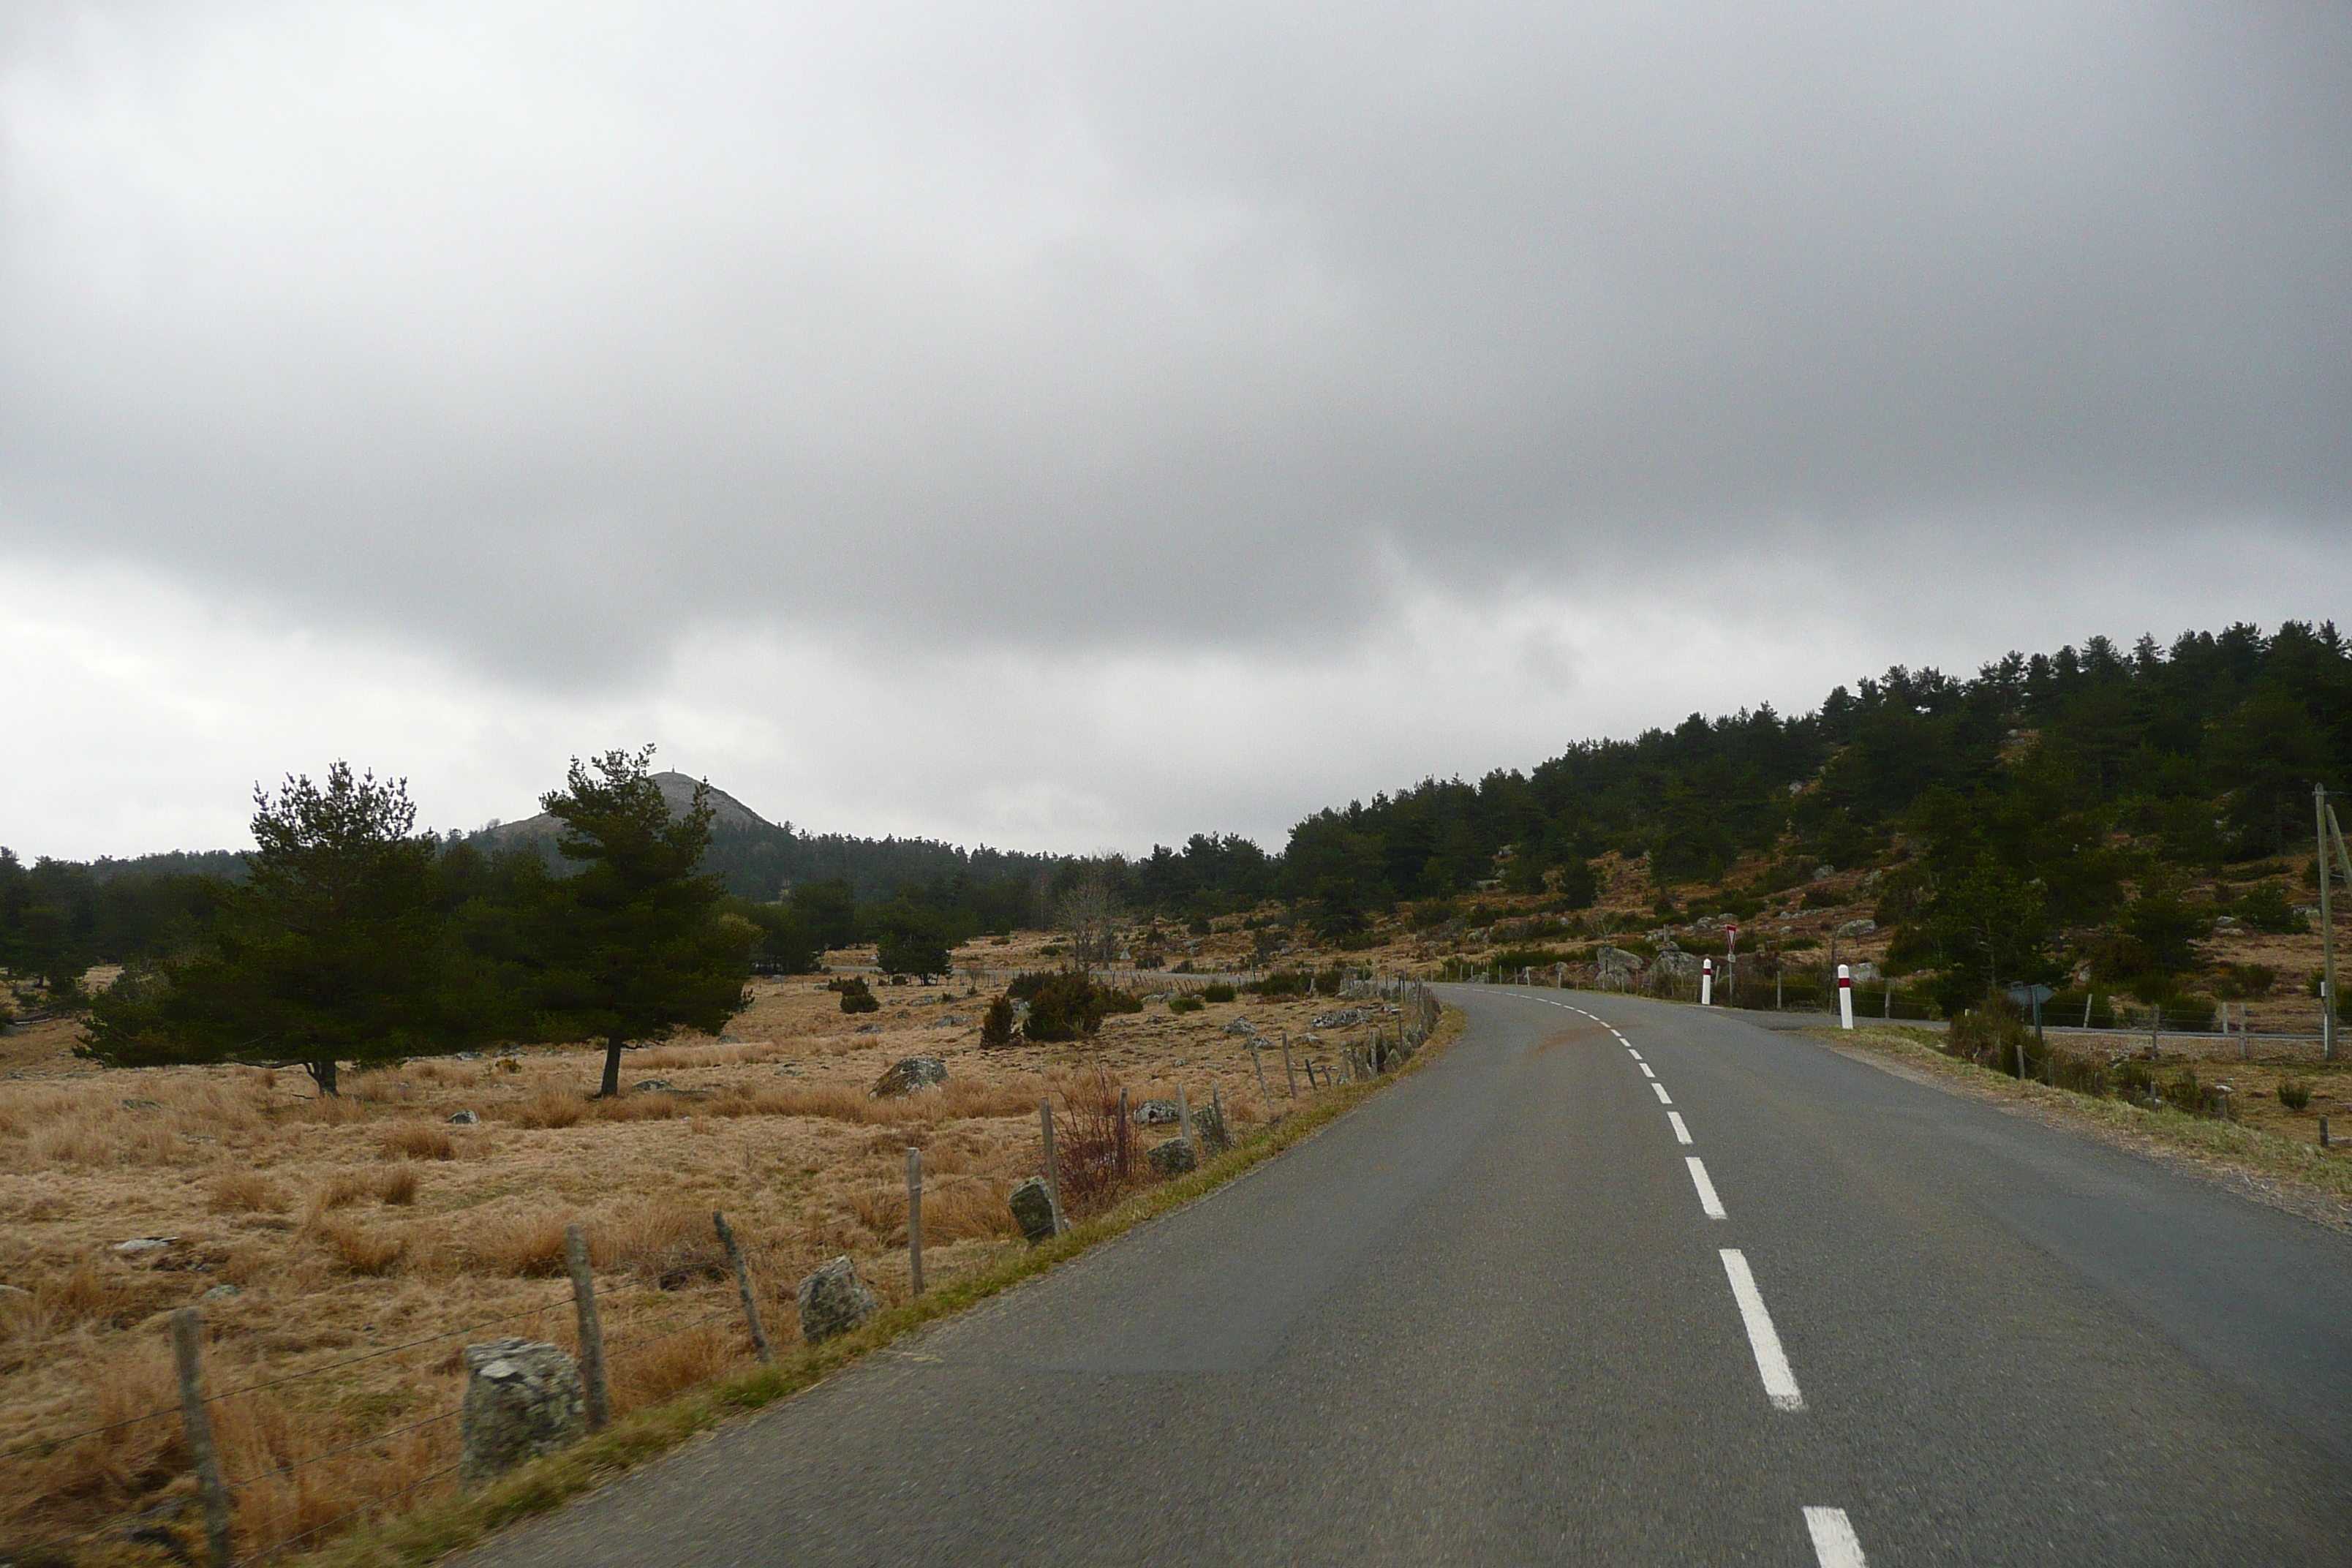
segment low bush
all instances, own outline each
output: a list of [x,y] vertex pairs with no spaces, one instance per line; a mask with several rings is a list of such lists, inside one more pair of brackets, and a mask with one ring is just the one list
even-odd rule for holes
[[1227,983],[1213,983],[1205,986],[1199,995],[1202,1003],[1232,1003],[1237,999],[1237,991],[1234,984]]
[[984,1047],[1002,1047],[1013,1044],[1014,1016],[1010,1001],[1006,996],[1001,995],[992,1000],[983,1015],[980,1043]]
[[1207,1004],[1199,996],[1179,994],[1170,998],[1168,1005],[1171,1014],[1183,1015],[1203,1011]]
[[1024,1033],[1033,1041],[1054,1043],[1089,1037],[1097,1031],[1104,1018],[1111,1015],[1139,1012],[1143,1006],[1139,997],[1104,984],[1080,971],[1031,973],[1016,977],[1007,989],[1008,996],[1028,1001],[1030,1011]]
[[2236,900],[2231,911],[2253,931],[2266,934],[2308,934],[2310,928],[2307,919],[2296,912],[2284,887],[2277,882],[2265,882],[2248,889]]
[[861,977],[850,977],[837,983],[840,998],[840,1010],[847,1016],[877,1012],[881,1006],[878,999],[874,996],[866,982]]
[[2289,1110],[2299,1112],[2308,1108],[2313,1096],[2313,1087],[2309,1082],[2295,1080],[2283,1080],[2277,1087],[2276,1093],[2281,1104]]
[[409,1122],[389,1127],[378,1139],[379,1153],[385,1159],[403,1158],[445,1161],[455,1158],[456,1147],[453,1138],[441,1128],[420,1122]]

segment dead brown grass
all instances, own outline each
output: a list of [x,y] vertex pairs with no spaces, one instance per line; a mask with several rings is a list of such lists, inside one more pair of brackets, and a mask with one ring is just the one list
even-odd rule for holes
[[[733,1283],[710,1226],[710,1209],[724,1208],[744,1246],[772,1335],[793,1333],[793,1285],[824,1258],[847,1251],[887,1302],[905,1294],[904,1149],[925,1151],[927,1268],[942,1286],[1017,1248],[1003,1195],[1038,1165],[1037,1101],[1085,1091],[1097,1067],[1145,1094],[1170,1094],[1180,1078],[1204,1105],[1213,1080],[1234,1091],[1250,1071],[1240,1042],[1221,1028],[1239,1010],[1271,1024],[1288,1015],[1259,1004],[1171,1019],[1161,1007],[1114,1019],[1093,1046],[980,1052],[975,1033],[925,1028],[944,1008],[887,1003],[880,1035],[857,1036],[832,995],[796,983],[762,988],[740,1043],[686,1042],[633,1055],[631,1070],[659,1071],[675,1089],[591,1100],[598,1054],[582,1047],[473,1064],[443,1060],[351,1076],[341,1100],[320,1099],[305,1074],[236,1068],[95,1073],[68,1058],[26,1080],[0,1080],[0,1281],[22,1290],[0,1292],[0,1450],[173,1406],[164,1313],[200,1302],[210,1331],[206,1377],[216,1389],[274,1385],[217,1405],[226,1468],[240,1479],[239,1542],[262,1551],[455,1460],[455,1422],[373,1442],[371,1436],[456,1408],[467,1339],[514,1332],[569,1344],[563,1227],[584,1225],[614,1347],[616,1402],[654,1401],[741,1360]],[[174,1420],[159,1418],[0,1462],[0,1560],[15,1547],[152,1506],[185,1482]],[[867,1093],[884,1066],[913,1053],[945,1057],[952,1076],[942,1089],[890,1100]],[[168,1235],[169,1248],[122,1257],[114,1242]],[[478,1127],[449,1127],[459,1110],[478,1112]]]
[[457,1151],[455,1140],[442,1128],[420,1122],[405,1122],[388,1128],[379,1137],[378,1145],[382,1157],[442,1161],[455,1159]]

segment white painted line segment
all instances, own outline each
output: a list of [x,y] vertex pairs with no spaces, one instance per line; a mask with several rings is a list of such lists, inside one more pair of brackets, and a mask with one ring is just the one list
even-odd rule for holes
[[1655,1079],[1656,1075],[1649,1064],[1643,1062],[1636,1064],[1646,1079]]
[[1653,1081],[1651,1085],[1661,1104],[1671,1106],[1673,1103],[1662,1083]]
[[1678,1142],[1685,1145],[1691,1145],[1694,1141],[1678,1111],[1669,1110],[1669,1121],[1675,1131]]
[[1685,1162],[1700,1200],[1703,1211],[1710,1218],[1719,1220],[1727,1218],[1727,1212],[1699,1157],[1686,1155]]
[[1627,1047],[1629,1054],[1633,1058],[1638,1061],[1643,1059],[1636,1049],[1628,1046]]
[[1803,1410],[1804,1404],[1772,1322],[1743,1254],[1738,1249],[1719,1250],[1768,1397],[1776,1408],[1791,1412]]
[[1821,1568],[1866,1568],[1866,1563],[1857,1537],[1843,1509],[1808,1506],[1802,1511]]

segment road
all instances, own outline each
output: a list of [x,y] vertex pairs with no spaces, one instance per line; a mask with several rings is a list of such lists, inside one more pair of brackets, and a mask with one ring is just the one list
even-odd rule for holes
[[461,1560],[472,1568],[761,1564],[2078,1564],[2352,1563],[2352,1242],[2166,1168],[1716,1011],[1588,993],[1448,986],[1471,1027],[1445,1054],[1326,1131],[1224,1189]]

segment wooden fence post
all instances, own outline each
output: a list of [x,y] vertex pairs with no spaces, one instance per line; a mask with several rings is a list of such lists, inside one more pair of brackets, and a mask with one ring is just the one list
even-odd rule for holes
[[575,1300],[579,1342],[579,1368],[583,1384],[585,1421],[589,1431],[600,1430],[609,1423],[610,1410],[602,1336],[587,1242],[583,1227],[576,1224],[566,1226],[565,1255]]
[[1297,1100],[1296,1074],[1286,1028],[1282,1034],[1282,1049],[1288,1093],[1288,1097],[1293,1100]]
[[1053,1119],[1050,1100],[1040,1100],[1040,1111],[1045,1174],[1055,1234],[1061,1234],[1068,1228],[1060,1199]]
[[1262,1100],[1270,1107],[1271,1095],[1266,1081],[1261,1049],[1256,1037],[1252,1036],[1250,1049],[1261,1089]]
[[716,1231],[734,1274],[754,1349],[761,1363],[772,1362],[772,1351],[763,1328],[744,1256],[722,1212],[714,1211],[712,1215]]
[[1199,1146],[1195,1140],[1192,1115],[1184,1086],[1180,1082],[1177,1090],[1177,1096],[1181,1135],[1187,1143],[1192,1146],[1197,1158]]
[[906,1152],[906,1168],[908,1199],[908,1243],[911,1292],[918,1300],[924,1292],[921,1229],[922,1170],[921,1149],[910,1146]]
[[190,1306],[173,1311],[171,1321],[184,1434],[205,1507],[209,1560],[215,1568],[231,1568],[234,1559],[231,1531],[231,1497],[220,1472],[203,1384],[201,1360],[203,1330],[201,1310]]

